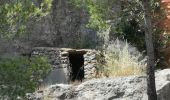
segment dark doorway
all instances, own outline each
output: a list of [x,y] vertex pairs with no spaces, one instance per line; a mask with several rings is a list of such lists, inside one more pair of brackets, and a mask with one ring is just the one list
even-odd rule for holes
[[80,52],[70,52],[69,55],[70,64],[71,68],[71,77],[70,75],[71,81],[76,81],[74,80],[81,81],[84,79],[84,56],[83,58],[84,53]]

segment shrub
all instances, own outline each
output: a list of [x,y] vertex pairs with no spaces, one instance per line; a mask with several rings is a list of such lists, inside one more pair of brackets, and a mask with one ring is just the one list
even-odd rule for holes
[[100,68],[99,69],[102,74],[102,75],[107,76],[124,76],[131,75],[140,74],[145,70],[146,64],[146,58],[144,58],[140,52],[134,47],[127,43],[127,41],[121,41],[117,39],[109,44],[107,48],[104,50],[103,54],[104,60],[102,60],[103,65],[102,63],[101,65],[101,61],[99,61],[100,65],[99,63]]
[[51,67],[50,66],[48,63],[46,58],[44,57],[33,57],[29,59],[30,58],[23,57],[19,57],[17,58],[6,58],[0,59],[0,99],[7,99],[5,98],[12,100],[10,99],[15,100],[20,97],[21,98],[23,98],[25,94],[25,93],[32,92],[36,89],[39,83],[39,80],[45,76],[50,70]]

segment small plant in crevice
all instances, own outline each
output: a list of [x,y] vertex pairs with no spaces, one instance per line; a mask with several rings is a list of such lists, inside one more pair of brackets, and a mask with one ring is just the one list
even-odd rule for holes
[[17,100],[17,98],[21,98],[24,99],[25,95],[25,93],[29,93],[34,92],[34,91],[38,86],[40,82],[38,81],[41,80],[51,69],[49,62],[48,64],[47,58],[43,57],[34,57],[30,58],[24,57],[18,57],[16,58],[1,58],[0,61],[0,99]]
[[146,57],[143,57],[143,56],[136,48],[132,46],[126,41],[121,41],[118,39],[116,39],[116,40],[108,44],[108,47],[99,55],[103,55],[101,60],[101,56],[99,56],[99,58],[98,63],[99,61],[98,68],[99,72],[98,72],[100,76],[119,76],[136,75],[141,74],[145,71],[146,65]]

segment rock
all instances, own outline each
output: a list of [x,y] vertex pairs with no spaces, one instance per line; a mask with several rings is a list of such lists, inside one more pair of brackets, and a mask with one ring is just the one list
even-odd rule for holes
[[[43,90],[45,92],[41,93],[36,92],[28,95],[26,96],[30,98],[27,100],[41,100],[45,98],[45,97],[49,97],[49,100],[147,100],[147,94],[146,89],[147,91],[146,80],[146,76],[128,76],[128,77],[108,78],[95,79],[84,82],[81,84],[75,86],[75,85],[58,84],[50,86]],[[170,69],[164,69],[166,70],[157,71],[155,77],[156,75],[156,85],[158,97],[158,100],[169,100],[170,96]]]
[[158,100],[169,100],[170,98],[170,69],[164,69],[164,70],[156,72],[156,77],[155,75],[156,79],[156,84],[157,90]]
[[[98,79],[91,80],[81,84],[78,86],[77,87],[75,91],[77,91],[78,92],[77,97],[82,98],[86,98],[88,100],[109,100],[107,99],[114,100],[118,99],[121,100],[135,100],[139,99],[142,100],[142,99],[146,94],[145,93],[145,86],[142,84],[146,82],[145,79],[145,77],[131,76],[133,77],[128,77],[114,78],[116,79],[112,78]],[[147,99],[143,99],[144,100],[146,100]],[[88,95],[90,96],[87,96]]]
[[62,52],[61,55],[64,56],[68,56],[70,54],[67,52]]

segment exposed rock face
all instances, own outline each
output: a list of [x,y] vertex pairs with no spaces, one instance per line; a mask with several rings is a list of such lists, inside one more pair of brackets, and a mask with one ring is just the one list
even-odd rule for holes
[[[31,39],[27,41],[35,41],[30,44],[33,46],[50,46],[57,47],[76,48],[92,48],[92,43],[95,44],[96,38],[96,32],[93,30],[85,27],[88,22],[88,20],[89,16],[87,10],[85,9],[80,8],[80,9],[77,8],[73,5],[71,0],[53,0],[52,5],[52,9],[51,14],[43,18],[39,21],[35,23],[36,22],[30,22],[28,26],[29,26],[28,33],[30,33],[29,38]],[[93,44],[93,48],[95,47]]]
[[156,74],[156,85],[158,97],[158,100],[169,100],[170,98],[170,69],[164,69],[166,70],[158,71]]
[[[129,76],[129,77],[109,78],[95,79],[87,81],[77,86],[71,85],[58,84],[50,86],[43,90],[38,91],[33,94],[27,94],[27,96],[29,99],[30,100],[42,100],[47,98],[50,100],[147,100],[147,96],[146,91],[147,88],[146,83],[146,76]],[[169,100],[170,96],[170,69],[166,69],[161,71],[156,72],[156,85],[158,97],[158,100]]]
[[[39,100],[36,98],[40,98],[42,99],[47,96],[49,96],[50,100],[59,99],[63,96],[64,96],[64,99],[84,100],[147,100],[143,97],[147,97],[145,93],[146,93],[145,86],[142,84],[146,84],[145,77],[141,77],[131,76],[133,77],[114,78],[96,79],[85,82],[77,86],[67,85],[63,85],[59,84],[51,86],[45,91],[41,93],[35,93],[36,95],[35,97],[33,96],[32,100]],[[71,89],[71,93],[69,92]],[[49,92],[52,91],[53,89],[53,92]],[[40,95],[39,96],[39,97],[36,96]],[[69,95],[72,94],[71,96]],[[58,95],[59,94],[61,95]]]
[[[53,0],[52,5],[52,10],[50,14],[44,17],[37,21],[33,20],[29,21],[27,26],[26,33],[21,35],[23,36],[15,38],[15,41],[11,40],[11,43],[9,43],[9,40],[6,40],[2,38],[0,40],[0,53],[2,54],[6,53],[7,54],[12,51],[13,53],[14,51],[18,54],[27,53],[31,51],[33,47],[50,47],[79,48],[96,48],[96,44],[97,46],[99,41],[100,40],[95,29],[87,28],[86,26],[89,20],[89,15],[87,9],[88,8],[77,8],[72,4],[72,0]],[[113,9],[114,15],[120,10],[120,3],[113,5]],[[41,0],[31,0],[38,6],[39,6]],[[7,49],[10,50],[10,51],[5,50]]]

